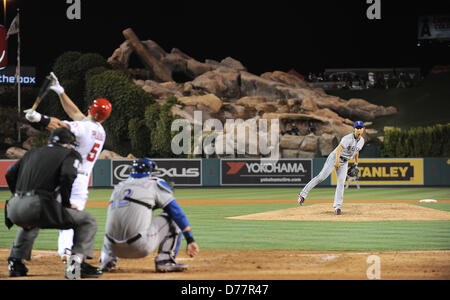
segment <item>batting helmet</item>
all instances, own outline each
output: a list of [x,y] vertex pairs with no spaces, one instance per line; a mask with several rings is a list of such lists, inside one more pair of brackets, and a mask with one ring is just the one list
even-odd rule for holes
[[100,98],[95,100],[92,104],[89,109],[89,114],[93,116],[96,121],[101,122],[107,119],[109,116],[112,110],[112,106],[110,102],[106,99],[102,98]]
[[140,178],[144,177],[149,176],[154,169],[156,169],[157,165],[152,161],[148,158],[140,158],[134,160],[132,166],[131,173],[130,171],[130,176],[134,178]]
[[61,127],[62,128],[55,129],[51,134],[50,139],[50,143],[55,144],[71,144],[75,146],[79,145],[76,141],[76,138],[74,134],[69,130],[67,128]]

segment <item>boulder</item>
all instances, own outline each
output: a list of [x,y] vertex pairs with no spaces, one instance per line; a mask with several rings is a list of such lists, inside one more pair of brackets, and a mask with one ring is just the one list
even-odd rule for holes
[[319,151],[322,156],[327,156],[336,148],[339,143],[339,142],[336,136],[334,135],[329,134],[325,133],[319,137]]
[[230,57],[227,57],[220,62],[219,66],[221,66],[233,69],[239,71],[247,71],[247,70],[243,65],[242,63],[237,60]]
[[100,154],[98,159],[122,159],[126,158],[112,151],[108,150],[103,150]]
[[315,153],[318,149],[318,143],[319,137],[313,134],[309,134],[303,138],[303,140],[300,146],[300,150],[304,151],[311,152]]
[[235,99],[240,97],[240,91],[238,82],[240,77],[239,72],[233,69],[227,68],[219,68],[215,70],[207,72],[194,79],[191,83],[193,88],[197,89],[201,89],[208,93],[213,94],[222,99]]
[[296,150],[300,149],[300,147],[305,137],[303,136],[299,136],[284,134],[280,139],[280,148],[285,149],[296,149]]
[[273,72],[267,72],[262,74],[261,77],[265,79],[269,79],[286,85],[289,86],[303,88],[309,88],[309,85],[303,80],[296,76],[295,75],[279,71],[275,71]]
[[302,99],[301,103],[300,108],[302,111],[308,111],[313,112],[319,109],[316,103],[310,98],[306,97],[307,98]]
[[130,46],[128,41],[126,41],[121,44],[119,48],[115,50],[111,56],[107,60],[107,61],[113,68],[124,69],[128,69],[130,56],[133,52],[133,50]]
[[11,147],[7,149],[6,154],[5,154],[8,159],[21,159],[27,152],[27,150],[21,148],[15,147]]
[[215,113],[219,112],[224,102],[220,99],[214,94],[206,94],[208,95],[200,96],[180,97],[178,100],[186,105],[194,106],[198,106],[201,105],[208,108],[209,109],[213,112]]
[[282,149],[281,152],[282,158],[298,158],[299,156],[299,150],[286,149]]
[[22,147],[27,150],[30,150],[32,147],[32,139],[30,136],[29,138],[25,140],[22,144]]
[[[143,90],[152,95],[155,99],[159,99],[162,100],[167,98],[171,96],[182,97],[183,95],[178,89],[177,84],[173,85],[175,82],[158,83],[158,82],[151,80],[146,80],[144,83],[142,87]],[[179,87],[180,90],[182,88],[180,87]]]
[[316,153],[315,152],[299,151],[298,152],[298,158],[300,158],[307,159],[316,157]]

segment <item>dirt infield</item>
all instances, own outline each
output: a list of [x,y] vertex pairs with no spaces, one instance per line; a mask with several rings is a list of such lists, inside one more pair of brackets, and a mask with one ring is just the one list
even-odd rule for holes
[[450,212],[433,209],[410,204],[398,203],[349,203],[344,206],[342,215],[336,216],[330,204],[317,204],[301,207],[297,207],[286,209],[234,217],[230,217],[227,219],[254,220],[268,220],[311,221],[325,221],[348,222],[385,221],[418,221],[441,220],[450,220]]
[[[411,251],[367,252],[326,252],[287,250],[203,250],[196,258],[191,259],[184,256],[184,251],[180,251],[179,261],[189,265],[189,270],[183,273],[157,274],[154,269],[153,256],[141,259],[121,259],[116,269],[112,272],[106,273],[100,278],[95,280],[237,280],[326,280],[330,279],[345,280],[353,279],[358,280],[368,280],[368,272],[375,267],[375,261],[368,259],[375,255],[379,260],[379,274],[381,280],[411,280],[422,279],[426,280],[445,279],[450,279],[450,251]],[[30,271],[28,277],[16,278],[9,278],[6,262],[8,249],[0,249],[0,280],[64,280],[64,267],[55,251],[42,251],[34,250],[32,260],[26,263]],[[95,265],[99,255],[97,250],[91,263]]]
[[[450,250],[440,251],[370,251],[366,252],[332,251],[270,250],[201,250],[199,255],[193,259],[187,257],[181,249],[178,260],[189,265],[189,271],[182,273],[159,274],[155,272],[153,255],[142,259],[120,259],[116,269],[103,275],[99,280],[273,280],[326,280],[331,279],[346,280],[350,279],[359,280],[369,279],[370,271],[377,265],[380,279],[391,280],[419,280],[450,279]],[[378,211],[384,211],[382,220],[390,219],[394,220],[450,220],[450,213],[410,204],[419,202],[417,200],[361,201],[346,201],[343,208],[344,214],[336,217],[332,210],[332,203],[328,200],[309,201],[317,204],[240,217],[240,218],[272,220],[279,219],[287,220],[360,221],[370,221],[379,220]],[[27,265],[29,269],[29,276],[15,279],[8,277],[7,258],[9,249],[0,249],[0,280],[64,280],[64,267],[55,251],[33,250],[32,259]],[[218,200],[214,201],[200,200],[198,201],[180,201],[182,205],[213,205],[269,203],[293,203],[286,200]],[[88,202],[89,207],[106,207],[108,202]],[[96,266],[100,253],[95,251],[95,257],[90,263]]]
[[[297,202],[296,199],[291,200],[281,199],[267,199],[259,200],[255,199],[251,200],[248,199],[244,200],[235,199],[229,200],[177,200],[180,205],[226,205],[249,204],[291,204],[296,205]],[[367,199],[363,200],[357,199],[352,200],[345,200],[344,204],[349,203],[419,203],[419,200],[401,199],[385,199],[381,200],[379,199],[373,200]],[[107,207],[109,203],[106,201],[88,201],[86,207]],[[329,199],[316,199],[314,200],[308,200],[307,204],[318,203],[333,203],[333,201]],[[450,203],[450,200],[439,200],[440,203]],[[3,201],[0,205],[0,209],[4,209],[5,204]]]

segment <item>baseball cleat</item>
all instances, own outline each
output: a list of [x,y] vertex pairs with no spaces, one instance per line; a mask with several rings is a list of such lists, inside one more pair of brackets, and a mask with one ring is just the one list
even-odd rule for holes
[[28,269],[22,259],[14,258],[8,258],[8,263],[9,277],[18,277],[27,276]]
[[101,261],[100,260],[100,264],[98,268],[98,269],[103,272],[110,272],[113,268],[117,266],[118,261],[117,257],[108,257],[108,258],[105,263]]
[[65,272],[65,278],[70,279],[80,279],[81,277],[81,267],[82,259],[75,255],[72,255],[67,262]]
[[336,209],[335,212],[336,215],[341,215],[342,213],[341,209]]
[[180,264],[176,262],[173,260],[163,260],[165,261],[155,262],[155,266],[156,272],[160,273],[171,272],[182,272],[188,269],[188,265],[184,264]]
[[67,264],[67,262],[69,259],[71,255],[71,250],[67,248],[65,250],[64,248],[64,252],[61,256],[61,259],[64,264]]
[[100,277],[103,273],[100,269],[89,264],[85,262],[82,262],[81,265],[81,278],[96,278]]
[[298,196],[298,203],[301,207],[302,206],[305,200],[304,196],[303,198],[300,194],[296,195]]

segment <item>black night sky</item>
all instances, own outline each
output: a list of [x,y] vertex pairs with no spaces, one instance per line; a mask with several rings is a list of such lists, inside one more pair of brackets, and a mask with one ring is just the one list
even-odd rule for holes
[[[31,1],[27,0],[7,0],[7,28],[15,15],[17,7],[21,9],[22,65],[36,66],[40,78],[50,71],[56,57],[66,51],[96,52],[108,58],[123,41],[122,31],[131,26],[141,40],[151,39],[159,44],[168,52],[175,47],[202,62],[205,58],[219,60],[230,56],[240,61],[254,74],[277,70],[288,71],[292,68],[303,74],[322,71],[326,68],[401,67],[421,67],[425,69],[437,64],[450,64],[450,47],[442,45],[417,47],[417,16],[432,14],[449,14],[446,1],[393,1],[381,0],[381,20],[369,20],[366,16],[366,11],[370,5],[364,0],[326,1],[256,1],[252,0],[230,1],[147,1],[129,0],[125,1],[81,0],[81,20],[69,20],[65,14],[70,5],[64,0]],[[16,37],[9,41],[9,65],[15,65]]]

